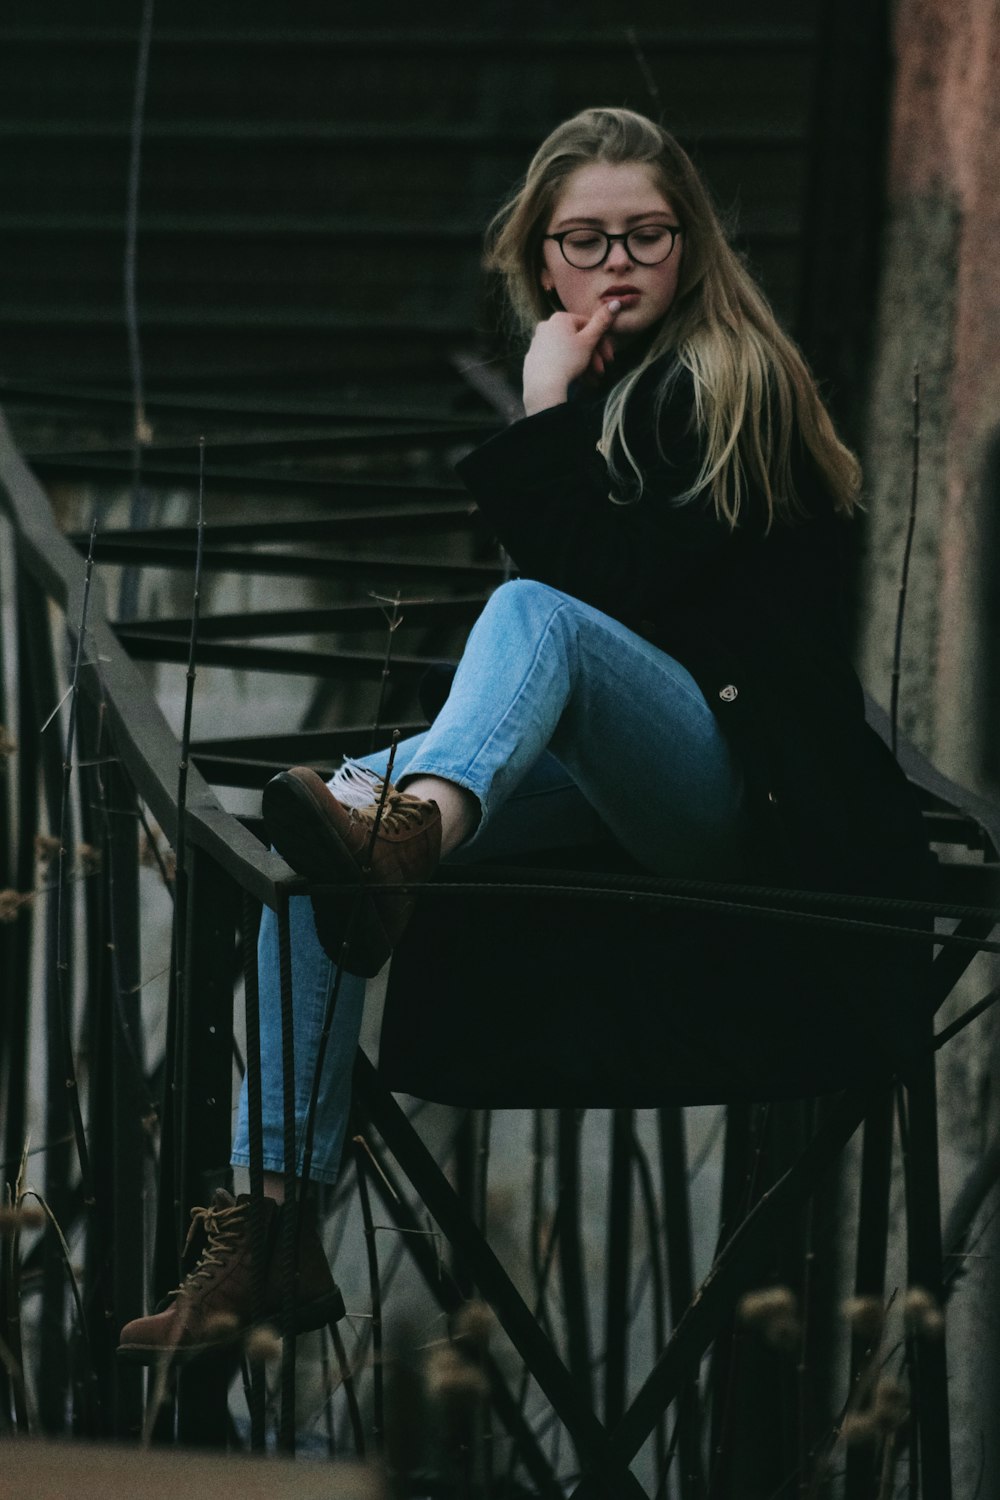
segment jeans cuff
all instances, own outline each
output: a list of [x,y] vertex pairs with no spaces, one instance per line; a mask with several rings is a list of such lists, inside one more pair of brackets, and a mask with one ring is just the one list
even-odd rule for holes
[[419,757],[402,773],[401,780],[409,780],[417,777],[432,776],[454,783],[474,795],[480,806],[480,818],[476,829],[463,846],[468,847],[486,825],[491,815],[492,811],[486,791],[464,771],[444,763],[425,760],[423,757]]
[[[336,1184],[338,1177],[337,1168],[325,1168],[314,1163],[310,1169],[310,1182],[331,1186]],[[265,1153],[262,1164],[263,1170],[284,1175],[284,1156],[272,1156]],[[249,1169],[250,1165],[249,1153],[234,1149],[229,1160],[231,1165]],[[297,1163],[297,1175],[301,1175],[302,1162],[301,1157]]]

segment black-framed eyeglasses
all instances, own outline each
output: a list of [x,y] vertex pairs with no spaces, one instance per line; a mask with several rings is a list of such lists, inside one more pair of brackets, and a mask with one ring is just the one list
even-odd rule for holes
[[623,234],[613,234],[590,228],[577,228],[543,236],[558,243],[565,261],[577,269],[594,269],[603,264],[615,242],[622,242],[630,259],[641,265],[650,266],[662,263],[672,255],[677,237],[682,231],[679,225],[651,224],[637,225]]

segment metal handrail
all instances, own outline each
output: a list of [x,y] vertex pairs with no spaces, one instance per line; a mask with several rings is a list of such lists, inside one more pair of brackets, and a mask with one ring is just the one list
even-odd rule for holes
[[[175,849],[178,842],[178,743],[174,733],[141,674],[118,641],[108,618],[105,594],[99,577],[91,581],[85,628],[94,655],[84,658],[80,685],[103,704],[118,755],[133,784]],[[46,492],[17,449],[6,417],[0,408],[0,506],[14,528],[19,562],[65,615],[70,636],[74,639],[83,610],[84,574],[80,554],[57,528]],[[188,770],[183,836],[212,857],[246,892],[271,908],[277,908],[279,890],[300,889],[302,882],[279,856],[267,850],[239,820],[224,809],[201,774],[193,766]]]

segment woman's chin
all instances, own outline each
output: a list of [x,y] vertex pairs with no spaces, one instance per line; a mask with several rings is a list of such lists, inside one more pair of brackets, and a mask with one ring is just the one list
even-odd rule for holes
[[623,313],[612,329],[609,336],[616,351],[628,347],[638,339],[649,333],[652,327],[648,320],[641,317],[635,320],[629,317],[627,313]]

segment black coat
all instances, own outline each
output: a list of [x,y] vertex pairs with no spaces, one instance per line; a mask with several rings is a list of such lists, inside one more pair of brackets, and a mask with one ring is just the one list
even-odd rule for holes
[[[807,513],[799,522],[766,526],[763,496],[751,492],[736,530],[717,518],[710,501],[674,502],[692,483],[700,465],[690,378],[682,373],[654,425],[655,366],[637,385],[626,415],[626,438],[645,475],[641,497],[633,504],[614,503],[608,466],[599,450],[604,398],[599,390],[517,422],[470,454],[458,466],[480,509],[523,575],[551,584],[613,616],[684,663],[697,680],[744,767],[752,826],[752,878],[761,884],[858,896],[928,897],[931,866],[918,807],[888,748],[865,723],[863,695],[850,663],[842,627],[841,594],[850,524],[836,513],[817,468],[800,443],[792,459],[797,491]],[[852,930],[744,920],[735,944],[731,924],[714,933],[711,920],[676,920],[661,929],[641,927],[617,949],[642,954],[637,994],[654,993],[665,984],[672,1004],[649,1013],[636,1033],[644,1036],[655,1013],[677,1028],[676,1011],[696,1017],[687,1053],[674,1037],[653,1055],[678,1058],[681,1098],[812,1091],[889,1066],[907,1076],[929,1039],[930,1016],[925,993],[930,943],[903,944]],[[855,908],[828,904],[827,914],[929,929],[911,913]],[[700,1092],[688,1085],[704,1055],[709,1081]],[[542,944],[553,920],[546,907],[536,941]],[[568,934],[578,917],[567,911]],[[732,1056],[719,1060],[722,1041]]]
[[702,497],[678,506],[674,500],[692,485],[700,462],[690,377],[683,371],[661,412],[656,443],[653,394],[659,369],[655,366],[641,379],[628,407],[625,435],[645,477],[641,497],[633,504],[614,503],[607,463],[599,450],[604,396],[590,394],[516,422],[462,460],[458,471],[521,574],[548,583],[608,613],[682,662],[695,677],[744,766],[753,829],[754,874],[763,881],[839,892],[923,895],[928,867],[920,819],[904,777],[864,718],[863,695],[847,655],[841,618],[841,591],[849,523],[835,513],[819,473],[804,450],[793,457],[796,487],[809,516],[796,524],[775,523],[768,531],[762,494],[751,492],[735,532]]

